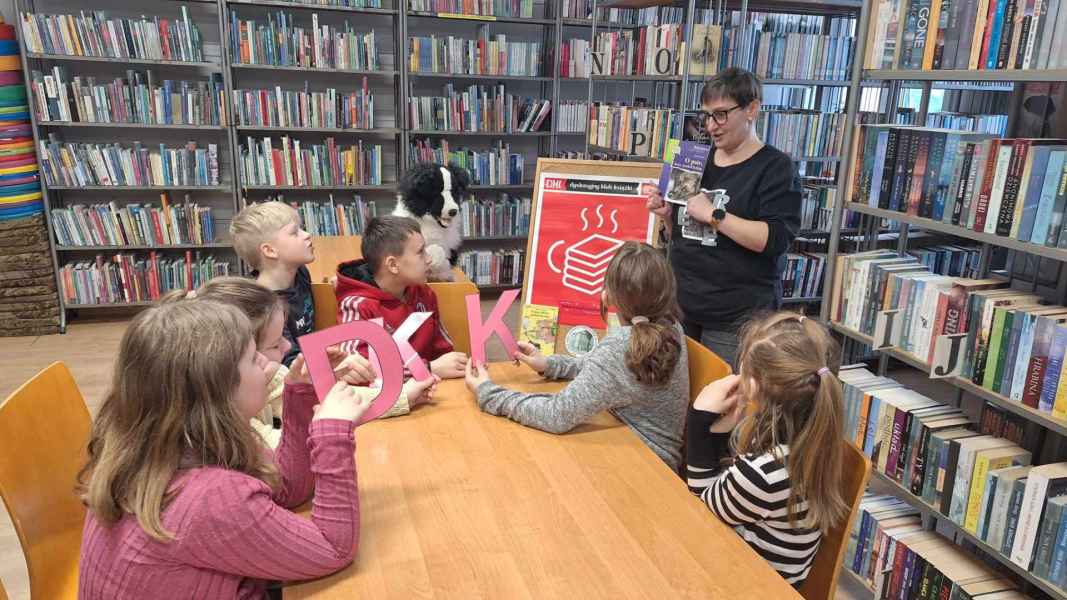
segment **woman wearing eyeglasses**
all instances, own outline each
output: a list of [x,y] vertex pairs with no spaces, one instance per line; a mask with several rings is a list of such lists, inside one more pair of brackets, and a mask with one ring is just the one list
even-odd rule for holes
[[[737,329],[755,309],[777,309],[781,302],[781,279],[786,254],[798,230],[801,206],[801,185],[790,156],[760,141],[755,126],[761,103],[761,83],[753,73],[732,67],[721,72],[705,84],[701,94],[702,111],[698,114],[704,128],[714,145],[700,184],[704,190],[725,189],[730,202],[718,209],[705,192],[690,197],[686,206],[665,203],[660,190],[648,195],[648,208],[669,223],[670,257],[678,283],[678,299],[684,314],[686,334],[697,340],[734,366],[738,343]],[[684,209],[692,219],[718,229],[717,244],[712,247],[682,236],[679,213]]]

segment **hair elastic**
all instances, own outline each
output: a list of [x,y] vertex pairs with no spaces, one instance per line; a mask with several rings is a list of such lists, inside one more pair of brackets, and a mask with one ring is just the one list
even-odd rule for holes
[[830,373],[830,369],[827,367],[822,367],[817,370],[817,375],[822,376]]
[[650,322],[648,318],[644,316],[635,316],[630,319],[631,324],[634,325],[638,323],[645,323]]

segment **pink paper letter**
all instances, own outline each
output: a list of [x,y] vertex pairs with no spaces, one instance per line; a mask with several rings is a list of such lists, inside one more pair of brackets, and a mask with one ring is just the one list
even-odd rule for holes
[[421,381],[433,378],[433,376],[422,359],[410,344],[408,340],[426,321],[433,314],[429,312],[415,312],[410,315],[393,334],[393,340],[397,343],[404,366],[409,369],[414,379]]
[[471,359],[478,365],[485,365],[485,344],[494,332],[498,335],[510,358],[519,350],[514,337],[502,321],[507,310],[519,295],[519,290],[510,290],[503,293],[483,325],[481,318],[480,295],[466,295],[466,299],[471,347]]
[[379,371],[382,377],[382,386],[379,394],[361,417],[357,425],[373,420],[385,413],[396,403],[403,385],[403,366],[399,350],[395,342],[385,329],[378,325],[365,321],[353,321],[300,337],[298,341],[305,358],[306,364],[320,403],[335,383],[333,371],[325,349],[351,339],[359,339],[367,343],[380,364]]

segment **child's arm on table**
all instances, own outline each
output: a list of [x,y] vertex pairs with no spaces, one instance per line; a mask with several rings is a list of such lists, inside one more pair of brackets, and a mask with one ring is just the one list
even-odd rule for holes
[[611,392],[621,381],[619,352],[624,351],[624,343],[619,340],[603,344],[583,359],[581,369],[567,387],[555,394],[542,394],[515,392],[499,386],[490,381],[484,368],[475,372],[475,367],[470,367],[467,384],[475,391],[480,408],[487,413],[507,417],[522,424],[552,433],[564,433],[585,422],[601,411],[627,405],[626,395]]

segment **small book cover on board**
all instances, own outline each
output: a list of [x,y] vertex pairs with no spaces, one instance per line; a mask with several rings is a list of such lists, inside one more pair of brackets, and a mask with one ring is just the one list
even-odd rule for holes
[[700,192],[703,173],[710,154],[711,146],[688,141],[682,141],[670,164],[665,166],[660,181],[660,189],[664,191],[664,200],[675,204],[684,205],[690,197]]
[[554,354],[558,325],[559,308],[550,306],[528,304],[523,306],[521,327],[519,341],[529,342],[539,349],[546,356]]

